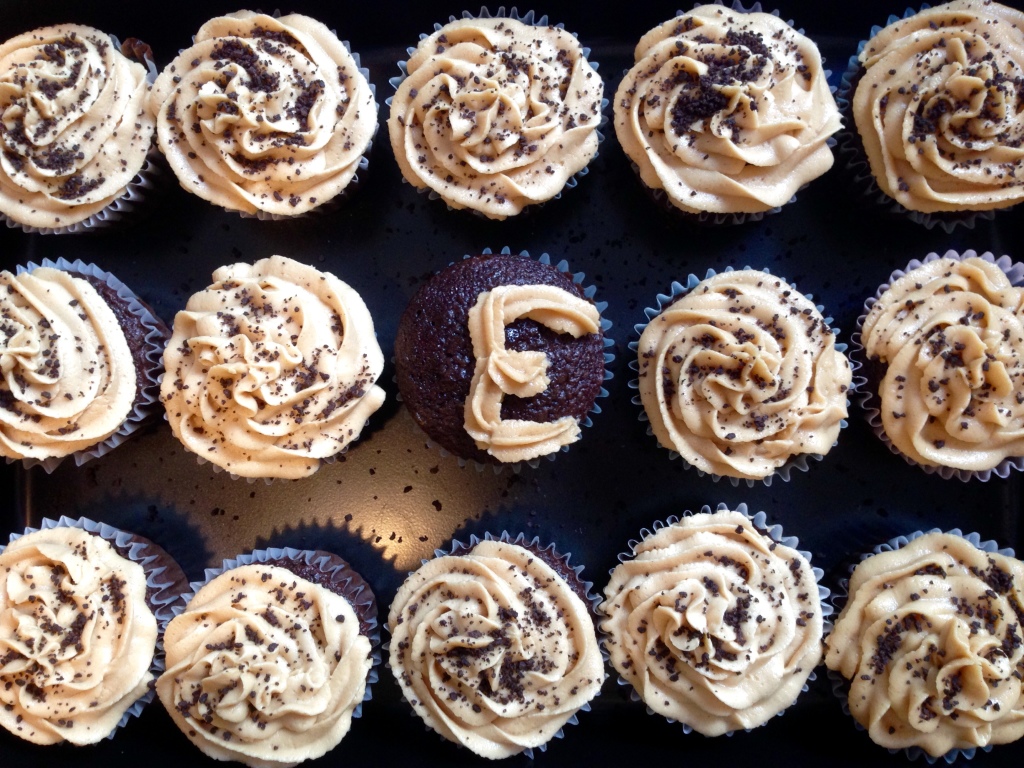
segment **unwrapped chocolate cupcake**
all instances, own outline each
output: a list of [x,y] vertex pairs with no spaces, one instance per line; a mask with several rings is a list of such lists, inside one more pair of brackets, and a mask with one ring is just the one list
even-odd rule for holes
[[702,220],[739,221],[760,216],[789,202],[799,188],[825,173],[834,164],[829,138],[841,128],[839,111],[829,89],[820,54],[814,43],[776,15],[720,5],[701,5],[650,30],[636,45],[634,64],[621,81],[613,103],[616,134],[624,151],[638,168],[643,183],[677,210],[701,216]]
[[391,606],[387,625],[391,633],[390,666],[408,702],[428,726],[445,738],[489,759],[503,758],[546,745],[599,691],[606,676],[590,610],[586,584],[565,557],[520,535],[514,540],[505,533],[499,538],[471,539],[469,546],[455,542],[449,554],[440,552],[405,580]]
[[371,315],[358,293],[335,276],[279,255],[250,264],[235,264],[216,270],[211,286],[193,295],[177,317],[164,356],[166,370],[160,393],[172,432],[189,451],[234,475],[249,478],[299,478],[313,474],[324,460],[338,455],[357,439],[366,421],[382,404],[386,393],[375,383],[383,367],[383,356],[376,339]]
[[560,26],[548,26],[546,16],[534,22],[532,12],[523,17],[505,17],[503,7],[498,17],[462,18],[441,26],[420,41],[402,68],[406,76],[396,79],[388,125],[392,148],[405,180],[417,188],[434,192],[452,208],[474,210],[493,220],[519,214],[525,207],[555,198],[597,153],[604,84],[577,38]]
[[114,221],[141,199],[141,189],[149,183],[138,176],[146,163],[154,136],[154,122],[145,108],[149,86],[147,67],[121,54],[109,35],[87,26],[66,24],[39,29],[14,37],[0,45],[0,135],[0,213],[9,224],[30,232],[61,233],[82,231]]
[[332,31],[319,21],[297,14],[275,17],[246,10],[207,21],[196,34],[192,44],[167,66],[154,85],[147,106],[157,122],[157,142],[183,188],[221,207],[262,218],[292,217],[312,211],[343,192],[357,174],[377,127],[377,106],[364,69]]

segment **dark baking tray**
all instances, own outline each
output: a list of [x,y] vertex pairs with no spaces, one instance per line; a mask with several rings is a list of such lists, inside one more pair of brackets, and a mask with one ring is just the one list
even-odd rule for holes
[[[390,365],[383,376],[389,399],[350,454],[308,480],[269,485],[232,480],[186,455],[161,422],[116,451],[79,469],[68,461],[51,475],[14,466],[0,468],[5,490],[0,520],[4,533],[62,514],[90,516],[145,535],[165,546],[193,579],[225,557],[267,544],[330,548],[347,558],[374,586],[383,615],[404,574],[456,535],[520,530],[558,544],[600,587],[629,539],[656,520],[706,504],[746,502],[798,537],[834,586],[848,558],[898,534],[934,527],[972,530],[1021,551],[1021,478],[964,484],[927,475],[894,456],[872,435],[857,409],[831,455],[788,483],[735,487],[685,470],[649,437],[630,398],[627,344],[647,305],[675,279],[729,266],[769,268],[822,301],[847,342],[864,300],[896,268],[933,250],[973,248],[1024,257],[1018,246],[1024,207],[950,235],[887,216],[862,202],[838,165],[779,214],[742,227],[699,228],[659,210],[641,189],[609,126],[599,156],[576,190],[513,221],[491,222],[429,200],[401,182],[383,127],[374,145],[365,184],[339,211],[291,222],[246,221],[187,194],[171,179],[135,225],[89,236],[55,237],[0,231],[2,268],[57,255],[93,261],[133,287],[167,322],[218,265],[281,253],[336,273],[362,293],[375,318],[379,339],[389,358],[400,312],[423,279],[465,253],[506,246],[568,259],[607,302],[617,357],[602,412],[570,452],[518,474],[463,469],[428,446],[396,399]],[[611,678],[590,711],[534,760],[539,765],[590,765],[653,759],[806,765],[907,764],[877,747],[844,716],[820,667],[817,680],[785,715],[750,733],[710,740],[645,713]],[[0,19],[0,37],[69,20],[149,41],[163,67],[207,18],[237,9],[222,2],[91,4],[62,0],[33,3],[6,1]],[[383,668],[372,698],[341,746],[316,763],[451,765],[483,762],[424,729],[409,713],[389,672]],[[457,5],[350,4],[345,8],[325,0],[284,6],[326,21],[361,54],[383,103],[405,47],[462,8]],[[107,741],[90,748],[39,748],[0,732],[0,766],[33,764],[78,766],[211,765],[178,731],[157,703]],[[554,0],[536,9],[565,24],[593,49],[610,98],[641,34],[676,11],[675,4],[636,3],[615,8]],[[788,0],[777,7],[817,41],[837,74],[871,26],[904,9],[897,0],[837,3]],[[976,756],[975,766],[1020,765],[1024,742]]]

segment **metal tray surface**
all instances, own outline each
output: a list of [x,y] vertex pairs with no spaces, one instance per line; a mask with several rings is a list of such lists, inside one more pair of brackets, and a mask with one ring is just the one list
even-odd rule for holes
[[[831,454],[788,482],[736,487],[686,469],[647,435],[627,384],[633,326],[673,281],[729,266],[767,268],[816,296],[847,342],[864,301],[893,271],[934,250],[989,250],[1019,259],[1024,206],[950,235],[891,217],[862,201],[839,165],[777,214],[743,226],[699,227],[662,211],[648,198],[607,125],[599,156],[574,190],[512,221],[494,222],[447,208],[403,184],[386,136],[388,80],[420,33],[464,9],[456,5],[348,4],[298,0],[280,10],[302,12],[327,22],[362,55],[383,108],[364,185],[338,211],[286,223],[241,219],[182,191],[171,175],[133,224],[86,236],[43,236],[0,230],[0,267],[62,256],[94,262],[131,286],[168,322],[219,265],[282,253],[336,274],[361,292],[374,317],[385,358],[390,358],[399,315],[422,280],[462,255],[505,246],[568,261],[607,303],[617,355],[601,412],[572,449],[519,474],[463,469],[431,447],[396,398],[390,363],[381,378],[389,399],[345,457],[302,482],[248,483],[196,464],[160,422],[101,459],[79,468],[68,460],[53,473],[0,466],[2,532],[19,531],[45,517],[85,515],[147,536],[164,546],[194,579],[226,557],[267,545],[331,549],[349,560],[372,584],[383,616],[405,574],[453,538],[505,530],[536,535],[587,567],[583,574],[600,588],[629,540],[655,521],[705,505],[746,503],[800,539],[833,588],[853,557],[896,535],[934,527],[972,531],[1022,552],[1020,476],[967,483],[930,476],[895,456],[873,436],[857,407]],[[907,764],[907,756],[876,747],[841,710],[821,666],[809,689],[786,714],[751,732],[710,740],[644,712],[611,677],[589,711],[533,760],[538,765],[597,765],[652,758],[698,763],[819,765]],[[149,42],[163,67],[207,18],[238,9],[223,2],[141,3],[7,2],[0,17],[0,37],[71,20]],[[484,762],[427,731],[405,704],[390,673],[383,666],[371,700],[340,746],[313,764],[456,765]],[[0,765],[115,766],[210,765],[155,702],[108,741],[94,747],[37,747],[0,732]],[[535,8],[575,32],[590,47],[611,97],[640,35],[675,12],[676,4],[589,5],[554,0]],[[895,0],[837,3],[788,0],[777,7],[818,43],[837,79],[858,40],[905,6]],[[974,766],[1018,765],[1024,757],[1024,741],[975,756]]]

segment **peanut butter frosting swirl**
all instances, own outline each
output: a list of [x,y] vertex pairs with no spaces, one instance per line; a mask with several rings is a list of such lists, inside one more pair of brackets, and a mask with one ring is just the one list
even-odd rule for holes
[[862,340],[867,358],[886,366],[878,388],[881,421],[886,436],[902,454],[921,464],[979,471],[994,468],[1005,458],[1024,454],[1024,288],[1014,287],[1000,267],[975,256],[961,260],[942,258],[924,264],[895,280],[873,305],[863,322]]
[[0,213],[23,225],[41,228],[64,228],[96,214],[120,197],[143,165],[153,140],[154,122],[145,109],[148,87],[146,67],[125,57],[112,44],[109,36],[88,26],[59,25],[40,29],[17,36],[0,45]]
[[749,213],[766,211],[789,202],[798,188],[825,173],[834,163],[827,139],[842,127],[838,109],[828,87],[819,52],[813,42],[773,14],[736,11],[719,5],[705,5],[663,23],[642,36],[635,50],[635,63],[621,82],[614,100],[615,130],[624,151],[638,167],[643,183],[651,189],[663,190],[672,205],[688,213]]
[[753,269],[720,273],[705,280],[666,307],[643,330],[638,346],[639,396],[654,433],[663,446],[675,451],[696,468],[716,475],[747,479],[763,479],[798,454],[826,454],[834,443],[847,413],[846,394],[853,376],[845,355],[836,349],[834,333],[813,303],[779,278]]
[[918,747],[936,758],[950,751],[1011,742],[1024,735],[1024,694],[1021,680],[1024,673],[1024,565],[1014,558],[982,551],[958,535],[931,533],[915,539],[899,549],[876,554],[862,561],[852,573],[848,599],[827,642],[826,665],[850,681],[849,710],[876,743],[891,749]]
[[129,415],[136,396],[137,378],[131,350],[114,312],[87,280],[53,268],[39,268],[19,275],[0,271],[0,454],[10,458],[36,458],[63,457],[101,442],[115,432]]
[[814,573],[804,555],[759,533],[744,513],[726,510],[692,515],[664,527],[635,546],[633,557],[614,568],[600,609],[607,617],[600,626],[607,634],[605,646],[613,666],[652,710],[709,736],[760,726],[793,703],[822,655],[823,618]]
[[1024,199],[1024,107],[1018,94],[1024,74],[1024,12],[987,0],[955,0],[892,23],[869,40],[858,57],[863,70],[852,100],[852,112],[873,175],[881,190],[909,210],[923,212],[981,210],[1011,206]]
[[282,567],[257,563],[228,570],[203,586],[180,615],[170,621],[164,637],[167,667],[156,683],[157,694],[174,721],[196,746],[214,759],[239,761],[255,768],[284,768],[322,755],[337,745],[349,730],[354,711],[364,697],[367,676],[372,665],[370,640],[359,632],[359,617],[345,598]]
[[510,18],[466,18],[451,22],[421,41],[406,63],[407,76],[396,88],[388,124],[392,147],[405,179],[416,188],[434,190],[451,208],[470,208],[496,220],[520,213],[525,206],[554,198],[574,174],[583,169],[596,154],[604,82],[586,59],[581,45],[571,33],[555,26],[535,26]]
[[191,452],[239,476],[294,479],[314,473],[323,459],[336,455],[357,438],[367,418],[383,404],[385,392],[375,384],[383,366],[383,356],[375,337],[371,315],[359,295],[337,277],[284,257],[276,256],[251,264],[236,264],[215,270],[212,285],[189,298],[186,308],[175,316],[173,334],[164,354],[165,375],[160,390],[172,431]]
[[290,216],[305,213],[339,194],[352,180],[377,128],[377,107],[371,88],[351,53],[324,24],[298,13],[277,18],[247,11],[212,19],[200,28],[191,47],[181,52],[155,81],[148,107],[157,120],[157,141],[184,189],[232,211]]
[[575,338],[600,331],[600,315],[593,303],[557,287],[544,285],[509,285],[482,292],[468,314],[468,325],[476,364],[465,409],[465,427],[478,446],[502,462],[524,461],[551,453],[579,439],[581,432],[578,419],[567,415],[551,422],[537,422],[518,419],[501,419],[501,405],[505,394],[524,398],[531,397],[547,389],[550,380],[547,374],[548,360],[543,351],[515,351],[506,349],[506,326],[521,318],[529,318],[559,333],[568,334]]
[[106,540],[75,528],[56,528],[29,534],[10,543],[0,557],[0,726],[36,744],[54,744],[65,740],[78,745],[95,743],[110,735],[131,705],[146,693],[153,678],[150,670],[157,639],[157,622],[146,602],[146,576],[141,565],[121,557]]
[[435,557],[406,579],[391,606],[388,622],[391,633],[390,665],[407,700],[425,723],[444,737],[490,759],[502,758],[545,744],[599,691],[604,678],[603,664],[588,607],[557,571],[535,552],[512,543],[488,540],[477,543],[467,554]]

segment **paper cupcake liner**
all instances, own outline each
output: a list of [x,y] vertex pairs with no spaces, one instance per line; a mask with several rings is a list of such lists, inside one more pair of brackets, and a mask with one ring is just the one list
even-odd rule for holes
[[[150,671],[157,678],[165,669],[163,637],[167,624],[183,605],[182,593],[187,583],[185,575],[170,555],[159,546],[145,538],[84,517],[78,519],[62,516],[57,520],[46,518],[42,519],[38,528],[28,527],[21,533],[11,533],[8,541],[13,542],[28,534],[55,528],[77,528],[98,536],[113,545],[121,556],[140,565],[146,574],[147,602],[157,621],[158,634]],[[134,702],[126,711],[119,722],[106,738],[110,739],[132,718],[140,715],[144,707],[155,698],[155,690],[151,686],[145,694]],[[6,550],[6,545],[0,545],[0,553]]]
[[[598,624],[597,608],[602,598],[593,592],[593,583],[582,578],[583,565],[570,566],[571,553],[559,554],[552,543],[542,547],[539,536],[528,537],[523,533],[513,535],[504,530],[497,536],[487,532],[481,537],[471,533],[467,543],[453,538],[448,549],[436,548],[433,557],[456,556],[466,554],[482,541],[497,541],[522,547],[528,549],[542,559],[558,573],[563,575],[567,570],[575,573],[575,581],[585,594],[581,596],[567,577],[563,576],[577,595],[583,597],[594,625],[603,654],[603,645]],[[402,699],[408,708],[409,715],[419,721],[427,732],[435,733],[444,743],[452,743],[460,749],[467,749],[462,744],[450,741],[422,721],[403,694]],[[564,738],[564,725],[548,741],[535,748],[528,747],[518,754],[534,759],[534,749],[545,752],[551,740]],[[590,712],[592,707],[587,701],[566,721],[565,725],[578,725],[577,712]],[[388,659],[385,664],[392,674],[397,676]],[[386,652],[390,650],[390,639],[382,646]],[[421,565],[428,563],[430,558],[421,559]]]
[[[574,443],[563,446],[557,451],[524,461],[511,463],[484,463],[471,459],[467,459],[452,453],[434,441],[417,425],[427,446],[433,450],[437,450],[442,457],[455,459],[461,467],[472,466],[478,473],[489,469],[497,476],[507,469],[518,475],[524,466],[535,469],[539,467],[541,460],[553,461],[559,453],[567,452]],[[586,277],[585,272],[571,272],[568,262],[564,259],[552,265],[550,256],[546,252],[537,257],[532,257],[528,251],[522,250],[517,255],[527,258],[535,258],[539,263],[554,267],[560,272],[569,276],[576,285],[583,287],[583,294],[585,298],[592,300],[596,293],[596,285],[583,285]],[[605,367],[603,381],[608,382],[615,376],[609,367],[616,357],[613,351],[614,341],[606,334],[613,324],[603,314],[607,307],[606,300],[593,303],[601,316],[600,326],[603,337]],[[587,415],[579,424],[581,428],[590,428],[593,424],[590,416],[602,413],[598,400],[609,397],[608,390],[602,385],[597,395],[594,403]],[[398,402],[404,401],[397,387],[397,372],[391,377],[396,386],[396,398]],[[500,250],[499,255],[512,255],[511,249],[507,245]],[[494,253],[489,247],[478,252],[482,255],[490,255]],[[464,254],[462,260],[472,258],[474,254]],[[392,357],[391,362],[393,366],[396,358]],[[447,266],[451,266],[456,262],[449,262]]]
[[[683,220],[707,226],[736,225],[760,221],[766,216],[777,214],[782,211],[784,206],[778,206],[764,211],[719,213],[704,211],[698,213],[683,210],[672,204],[671,199],[663,188],[651,188],[642,182],[639,166],[630,160],[630,167],[643,188],[661,209]],[[767,13],[781,19],[780,11],[776,9],[766,11],[759,0],[748,7],[739,0],[732,0],[728,5],[722,0],[714,0],[713,5],[720,5],[741,13]],[[797,195],[816,179],[813,179],[800,187],[797,192],[786,203],[786,207],[797,201]],[[785,22],[800,34],[807,36],[803,28],[797,28],[793,20],[789,19]],[[831,136],[825,141],[828,147],[834,149],[837,145],[836,136]],[[823,76],[827,79],[831,77],[832,71],[823,67]],[[829,90],[834,96],[837,90],[836,86],[829,85]],[[676,10],[675,17],[683,16],[686,12],[682,10]],[[707,3],[699,2],[694,3],[694,9]],[[629,72],[628,68],[623,70],[623,75]],[[826,60],[822,57],[823,66]]]
[[948,234],[960,226],[973,230],[978,221],[991,221],[999,209],[976,211],[957,211],[928,213],[910,210],[884,192],[879,186],[870,168],[852,112],[852,103],[854,92],[863,72],[859,60],[859,56],[869,41],[890,24],[909,18],[932,6],[924,2],[919,9],[907,8],[902,16],[890,15],[883,26],[873,25],[867,39],[859,41],[855,53],[850,57],[835,95],[843,120],[843,127],[837,135],[839,142],[839,152],[863,199],[886,210],[891,215],[906,218],[930,230],[937,226]]
[[[149,369],[143,372],[147,382],[137,393],[132,409],[119,429],[105,439],[88,448],[71,454],[77,466],[107,454],[138,430],[151,417],[160,412],[159,385],[163,370],[162,361],[163,350],[171,334],[163,321],[132,291],[113,275],[92,264],[88,264],[79,259],[71,263],[61,256],[55,262],[45,258],[38,264],[31,262],[16,268],[16,274],[31,272],[41,267],[53,268],[75,275],[93,278],[104,283],[115,291],[119,298],[126,302],[130,312],[139,319],[146,331],[144,357],[149,364]],[[8,464],[19,461],[27,468],[40,465],[49,475],[67,456],[42,459],[29,458],[21,459],[5,458]]]
[[[636,378],[631,379],[627,385],[630,389],[639,390],[639,362],[637,358],[640,338],[648,324],[674,302],[694,289],[703,280],[690,273],[685,284],[673,281],[670,294],[660,294],[656,295],[657,307],[645,307],[644,312],[648,321],[634,325],[635,338],[628,343],[629,350],[634,353],[628,364],[629,368],[636,373]],[[684,460],[684,468],[696,471],[699,476],[709,475],[715,483],[725,478],[736,488],[742,480],[750,489],[761,482],[768,488],[776,477],[784,482],[789,482],[794,471],[808,472],[810,460],[822,461],[825,455],[804,453],[794,455],[771,474],[761,479],[739,478],[723,476],[701,470]],[[638,421],[650,422],[638,393],[631,398],[632,403],[640,407]],[[839,329],[833,325],[833,318],[826,315],[823,305],[814,305],[832,331],[837,336]],[[670,460],[681,458],[679,452],[661,445],[659,440],[658,445],[668,451]],[[855,379],[847,391],[847,409],[849,413],[851,395],[857,386]],[[778,275],[774,275],[766,268],[761,271],[786,282],[795,289],[795,284]],[[834,346],[837,351],[845,353],[849,345],[837,341]],[[717,275],[717,271],[709,267],[703,281]],[[840,430],[848,426],[848,418],[840,421]],[[648,425],[647,435],[654,437],[653,429]],[[813,300],[813,294],[803,293],[808,300]],[[734,271],[733,267],[726,267],[724,272]],[[743,269],[753,269],[748,266]],[[837,440],[832,447],[838,444]]]
[[[987,553],[995,553],[1009,557],[1015,557],[1013,548],[1000,548],[997,542],[990,540],[982,540],[979,534],[973,532],[965,534],[958,528],[947,531],[937,528],[933,528],[927,531],[916,531],[910,534],[897,536],[875,547],[868,553],[861,553],[857,558],[857,562],[849,564],[847,576],[839,579],[833,594],[833,605],[837,616],[847,604],[849,596],[849,582],[856,565],[874,555],[897,550],[925,534],[946,533],[961,537],[977,548]],[[987,752],[991,751],[994,745],[990,744],[979,748],[954,748],[942,756],[934,757],[919,747],[908,747],[903,749],[885,748],[892,755],[902,752],[911,760],[922,758],[929,764],[934,764],[941,760],[950,765],[960,759],[967,760],[973,759],[978,751]],[[844,714],[851,717],[848,701],[849,683],[838,671],[827,669],[827,675],[833,694],[839,701]],[[866,731],[863,725],[854,719],[854,724],[857,731]]]
[[[732,506],[720,502],[713,511],[709,504],[701,507],[700,513],[708,514],[719,511],[735,511],[744,515],[759,533],[769,537],[772,541],[795,550],[810,563],[812,559],[810,551],[799,550],[799,539],[794,536],[785,536],[781,525],[768,525],[766,512],[761,511],[751,514],[745,502]],[[650,528],[641,528],[639,539],[631,539],[627,542],[628,550],[620,553],[615,557],[621,564],[635,559],[635,547],[662,529],[680,522],[680,516],[672,515],[663,520],[655,521]],[[824,571],[820,568],[812,565],[811,569],[817,585],[819,600],[823,618],[823,638],[831,632],[832,623],[829,617],[835,612],[830,601],[831,591],[823,585]],[[663,716],[647,706],[630,682],[616,674],[616,685],[629,689],[629,701],[643,703],[647,714],[664,719],[670,723],[679,723],[684,733],[688,735],[694,730],[690,725]],[[805,694],[809,689],[809,683],[817,679],[816,673],[812,670],[800,692]],[[604,639],[607,634],[602,632],[602,653],[606,662],[610,664],[610,657],[605,647]],[[690,509],[682,512],[682,517],[690,517],[694,514]],[[781,717],[795,701],[773,717]],[[736,730],[725,732],[726,737],[734,736]],[[745,728],[743,732],[751,732],[754,728]],[[602,612],[601,621],[606,617]],[[611,568],[609,574],[615,571]]]
[[379,681],[378,668],[381,662],[380,630],[377,615],[376,599],[369,584],[340,556],[320,550],[301,550],[289,547],[260,549],[223,560],[221,567],[204,569],[204,579],[189,583],[189,590],[181,596],[181,601],[173,607],[173,618],[183,613],[198,591],[211,581],[225,572],[245,565],[285,560],[314,568],[327,577],[330,582],[341,587],[343,596],[353,608],[360,622],[360,632],[371,641],[371,667],[367,675],[363,699],[356,707],[352,715],[353,719],[361,717],[363,703],[372,700],[372,685]]
[[[608,122],[607,109],[610,102],[607,98],[602,98],[600,108],[600,117],[596,130],[598,149],[585,166],[570,177],[559,192],[548,200],[526,205],[519,213],[506,218],[519,218],[529,213],[531,208],[543,207],[547,202],[560,199],[565,189],[574,189],[578,184],[578,180],[590,172],[590,167],[600,154],[600,145],[606,140],[602,130]],[[561,29],[566,29],[563,23],[550,25],[547,14],[537,16],[532,9],[521,14],[514,5],[508,12],[502,4],[493,14],[485,5],[476,13],[463,11],[460,18],[509,18],[527,25],[540,27],[551,26]],[[396,64],[402,74],[389,78],[388,82],[395,92],[407,78],[407,61],[400,61]],[[426,195],[429,200],[443,200],[441,195],[429,187],[415,188],[418,194]],[[581,44],[583,56],[596,73],[599,69],[599,64],[590,58],[591,48]],[[480,211],[471,208],[457,209],[444,202],[448,211],[463,210],[484,219],[488,218]],[[388,96],[384,102],[390,111],[392,105],[393,96]],[[407,55],[412,56],[416,51],[416,45],[406,48]],[[445,25],[434,23],[434,32],[440,31]],[[459,17],[452,15],[449,19],[449,23],[457,21]],[[430,36],[425,33],[420,33],[419,41]],[[402,183],[411,185],[403,174],[401,178]],[[578,40],[578,35],[570,33]]]
[[881,401],[867,376],[857,374],[866,364],[862,335],[863,324],[869,311],[893,282],[909,272],[933,261],[944,258],[960,261],[976,257],[997,265],[1007,276],[1013,286],[1024,286],[1024,263],[1015,262],[1008,256],[995,257],[992,253],[987,251],[979,255],[973,250],[967,250],[961,254],[951,249],[941,255],[935,252],[929,253],[923,260],[913,259],[905,268],[893,271],[887,281],[878,288],[874,296],[865,300],[863,313],[857,318],[855,331],[851,339],[851,362],[854,374],[852,389],[874,434],[895,454],[911,465],[920,467],[927,474],[937,474],[944,479],[956,478],[964,483],[975,478],[985,483],[994,475],[1000,478],[1006,478],[1014,471],[1024,471],[1024,456],[1006,458],[992,469],[975,471],[943,466],[935,466],[920,464],[898,450],[885,433],[880,411]]

